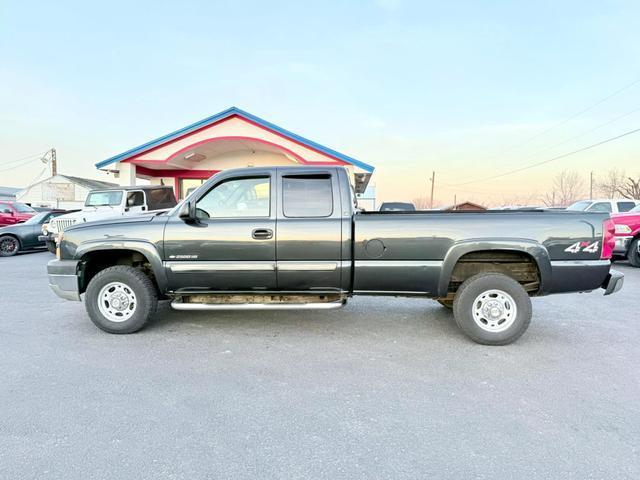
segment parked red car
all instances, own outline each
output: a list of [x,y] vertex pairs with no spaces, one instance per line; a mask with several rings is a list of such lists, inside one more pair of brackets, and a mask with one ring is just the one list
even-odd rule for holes
[[29,206],[23,203],[6,201],[0,201],[0,227],[3,226],[12,225],[23,222],[34,216],[37,212]]
[[627,258],[631,264],[636,267],[640,267],[640,205],[630,211],[625,213],[612,214],[611,217],[615,225],[615,234],[616,242],[614,250],[614,257],[621,258]]

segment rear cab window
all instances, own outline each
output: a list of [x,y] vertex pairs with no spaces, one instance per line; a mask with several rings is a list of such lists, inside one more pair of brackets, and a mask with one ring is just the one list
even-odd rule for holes
[[631,210],[636,206],[635,202],[631,201],[620,201],[618,202],[617,203],[618,211],[621,212],[627,212]]
[[150,210],[157,210],[168,209],[173,208],[176,204],[176,200],[172,188],[156,188],[158,189],[147,190],[147,203]]
[[282,182],[283,213],[285,217],[292,218],[315,218],[330,217],[334,209],[333,200],[334,196],[333,192],[332,179],[331,174],[301,174],[299,175],[294,174],[290,175],[283,175]]

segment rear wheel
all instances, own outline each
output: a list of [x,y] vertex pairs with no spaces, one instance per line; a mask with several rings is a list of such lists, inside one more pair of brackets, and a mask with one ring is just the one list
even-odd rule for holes
[[454,317],[461,330],[475,342],[488,345],[504,345],[514,342],[526,331],[530,323],[532,312],[531,300],[524,288],[516,281],[506,275],[495,273],[482,273],[471,277],[464,282],[457,291],[454,302]]
[[20,249],[20,243],[18,239],[12,236],[6,235],[0,237],[0,257],[9,257],[15,255]]
[[136,332],[146,326],[156,311],[157,307],[157,298],[156,289],[150,278],[141,271],[135,268],[127,266],[114,266],[101,271],[90,281],[85,294],[85,307],[93,323],[99,328],[107,332],[121,334]]
[[635,238],[631,243],[628,255],[628,259],[631,265],[635,267],[640,267],[640,254],[638,251],[640,244],[640,238]]

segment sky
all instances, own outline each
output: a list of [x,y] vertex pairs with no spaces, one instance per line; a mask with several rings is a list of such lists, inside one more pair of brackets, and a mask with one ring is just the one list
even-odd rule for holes
[[640,1],[472,1],[442,2],[395,0],[299,2],[258,1],[146,2],[11,2],[0,0],[0,186],[26,186],[47,167],[38,161],[22,165],[17,159],[56,147],[60,173],[106,179],[93,165],[97,162],[234,105],[377,168],[372,179],[380,200],[408,201],[429,195],[431,171],[436,171],[435,203],[469,200],[487,204],[537,203],[560,171],[573,169],[587,182],[591,171],[598,180],[613,166],[640,177],[640,133],[512,175],[490,177],[570,152],[640,127]]

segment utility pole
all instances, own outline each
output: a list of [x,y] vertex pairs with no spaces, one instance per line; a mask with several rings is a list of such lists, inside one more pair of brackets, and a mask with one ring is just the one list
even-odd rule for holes
[[454,210],[458,209],[456,208],[457,202],[457,194],[454,194],[454,201],[453,206],[454,204]]
[[591,171],[590,174],[590,200],[594,199],[593,198],[593,171]]
[[57,174],[57,166],[56,149],[52,147],[50,151],[51,155],[51,170],[52,176],[58,175]]
[[435,176],[435,171],[432,172],[431,184],[431,188],[430,205],[430,209],[433,209],[434,194]]

